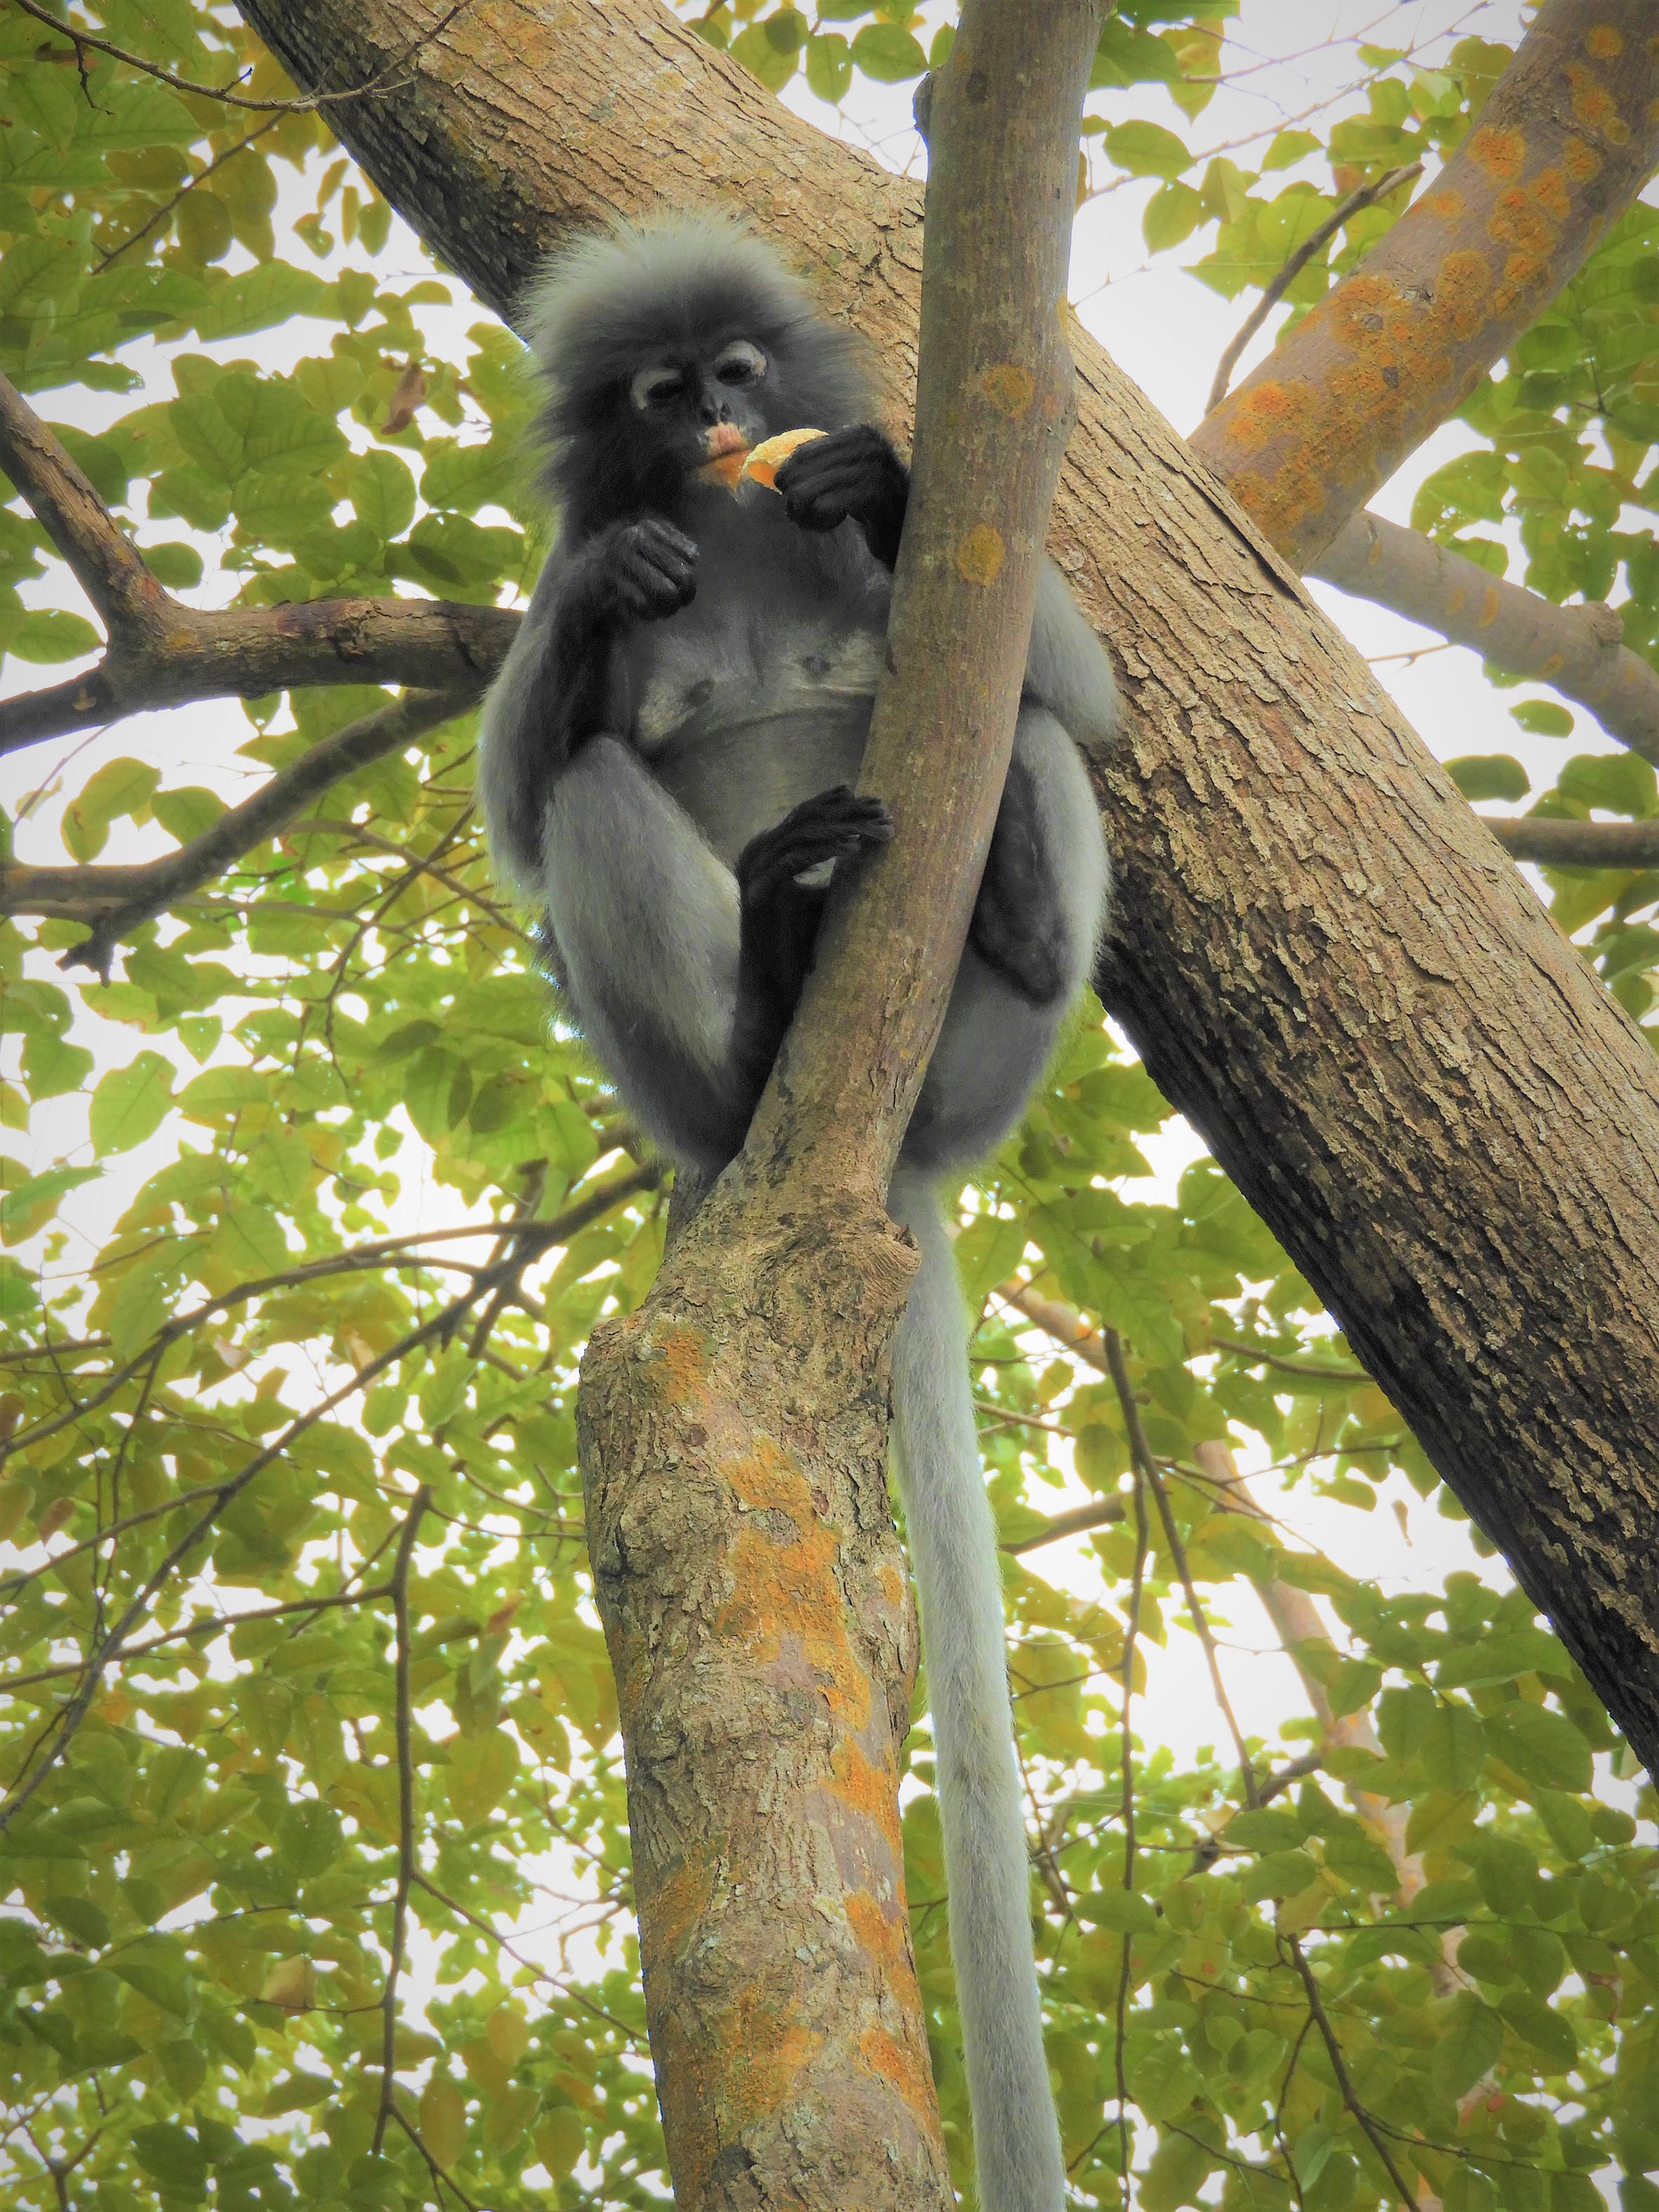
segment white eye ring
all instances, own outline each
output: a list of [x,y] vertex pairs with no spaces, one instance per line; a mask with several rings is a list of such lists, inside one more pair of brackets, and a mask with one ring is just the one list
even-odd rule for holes
[[756,381],[765,374],[768,364],[766,357],[760,349],[747,341],[736,341],[724,349],[714,365],[714,374],[717,380],[726,384],[740,385]]
[[661,363],[649,366],[637,372],[630,385],[630,398],[635,409],[643,411],[663,405],[674,398],[684,389],[685,380],[683,372]]

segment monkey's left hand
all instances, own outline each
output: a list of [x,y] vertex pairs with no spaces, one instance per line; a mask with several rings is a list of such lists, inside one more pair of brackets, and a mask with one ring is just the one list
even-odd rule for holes
[[800,447],[779,467],[775,483],[791,521],[814,532],[828,532],[849,518],[858,522],[873,556],[890,570],[895,566],[908,503],[908,471],[888,439],[872,425],[857,425],[831,433]]

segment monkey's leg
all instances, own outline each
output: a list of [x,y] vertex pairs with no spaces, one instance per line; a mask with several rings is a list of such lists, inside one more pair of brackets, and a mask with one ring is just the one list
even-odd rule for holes
[[739,903],[736,881],[702,838],[694,823],[624,743],[604,735],[584,745],[557,778],[545,811],[543,847],[548,915],[574,1018],[640,1121],[672,1152],[718,1170],[740,1146],[754,1097],[738,1075],[732,1048],[738,986]]
[[1097,807],[1082,762],[1065,730],[1045,709],[1029,704],[1021,708],[1009,780],[961,967],[905,1145],[907,1160],[933,1169],[967,1164],[991,1150],[1016,1122],[1053,1049],[1059,1029],[1090,970],[1103,912],[1108,867]]
[[817,936],[831,878],[813,884],[799,879],[828,867],[835,873],[891,838],[893,824],[879,800],[859,796],[845,785],[834,787],[799,805],[775,826],[751,839],[738,855],[736,870],[740,903],[740,938],[734,1058],[755,1098],[763,1086],[793,1016],[814,955]]

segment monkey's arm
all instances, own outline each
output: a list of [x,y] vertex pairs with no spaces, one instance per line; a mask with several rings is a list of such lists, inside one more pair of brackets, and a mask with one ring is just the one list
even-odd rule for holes
[[883,432],[864,423],[837,430],[796,449],[776,471],[775,485],[790,518],[797,526],[816,532],[827,532],[850,518],[858,524],[873,557],[890,574],[896,565],[908,503],[909,471]]
[[481,716],[479,784],[490,844],[499,864],[526,891],[540,889],[544,812],[551,783],[562,767],[604,724],[612,647],[623,625],[659,617],[686,604],[695,594],[696,548],[683,533],[657,519],[613,526],[580,547],[559,546],[550,557]]

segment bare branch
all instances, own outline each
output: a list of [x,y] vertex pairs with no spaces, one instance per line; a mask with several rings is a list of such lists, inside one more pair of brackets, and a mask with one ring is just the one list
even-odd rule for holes
[[1423,165],[1420,160],[1396,168],[1352,192],[1287,258],[1219,358],[1206,405],[1206,414],[1214,410],[1225,398],[1232,370],[1249,343],[1307,263],[1355,214],[1381,200],[1398,186],[1420,175]]
[[276,690],[342,684],[392,684],[436,691],[482,690],[504,655],[520,617],[510,610],[430,600],[359,598],[205,611],[185,606],[165,591],[55,434],[9,382],[0,375],[0,465],[31,507],[106,624],[108,647],[96,669],[51,687],[0,702],[0,756],[49,738],[97,728],[136,712],[213,697],[258,697]]
[[1659,821],[1583,821],[1530,817],[1502,817],[1483,815],[1479,817],[1513,859],[1551,866],[1647,871],[1659,866]]
[[1422,534],[1367,512],[1354,517],[1305,571],[1352,595],[1379,604],[1458,644],[1471,647],[1504,673],[1547,684],[1594,714],[1607,734],[1650,761],[1659,764],[1659,672],[1624,644],[1617,611],[1603,604],[1564,606],[1494,575],[1476,562]]
[[1186,1596],[1194,1630],[1203,1648],[1216,1701],[1231,1736],[1239,1761],[1242,1783],[1247,1802],[1253,1806],[1259,1802],[1253,1765],[1223,1677],[1213,1637],[1196,1589],[1184,1547],[1142,1424],[1121,1339],[1115,1330],[1102,1331],[1109,1370],[1117,1394],[1138,1480],[1150,1488]]
[[[8,380],[0,374],[0,466],[25,499],[114,637],[167,605],[167,595],[112,517],[98,494],[64,447]],[[0,751],[9,747],[0,722]]]
[[[1371,250],[1197,428],[1191,448],[1214,468],[1281,554],[1298,568],[1307,568],[1431,430],[1453,413],[1580,265],[1646,181],[1659,155],[1659,49],[1653,42],[1651,0],[1543,0],[1514,57],[1437,179]],[[1515,248],[1511,207],[1547,201],[1552,211],[1545,240],[1524,255]]]
[[1036,1534],[1000,1546],[1003,1552],[1017,1556],[1097,1527],[1123,1522],[1128,1511],[1122,1498],[1099,1499],[1052,1516]]

